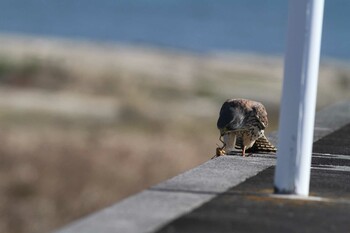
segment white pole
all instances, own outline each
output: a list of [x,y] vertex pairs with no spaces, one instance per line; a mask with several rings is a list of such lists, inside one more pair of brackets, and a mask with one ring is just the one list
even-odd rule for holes
[[287,42],[287,49],[285,59],[284,77],[279,129],[279,138],[277,158],[277,163],[274,181],[275,189],[275,193],[286,194],[294,194],[307,196],[309,192],[310,173],[313,138],[314,119],[316,102],[317,86],[320,52],[324,3],[324,0],[290,0],[289,4]]

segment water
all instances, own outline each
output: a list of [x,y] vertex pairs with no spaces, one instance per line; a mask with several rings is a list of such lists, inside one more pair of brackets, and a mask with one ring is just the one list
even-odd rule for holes
[[[0,0],[0,32],[7,33],[18,33],[45,36],[53,36],[100,41],[116,42],[176,48],[200,52],[221,51],[234,51],[273,54],[283,54],[285,47],[285,40],[288,4],[287,0],[266,0],[262,1],[244,0]],[[343,59],[350,59],[350,0],[326,0],[322,52],[323,56],[333,57]]]

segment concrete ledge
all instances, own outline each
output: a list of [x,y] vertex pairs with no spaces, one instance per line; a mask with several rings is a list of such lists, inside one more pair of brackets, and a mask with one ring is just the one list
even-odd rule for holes
[[331,133],[345,125],[349,123],[350,121],[350,101],[343,101],[345,102],[340,102],[325,108],[318,112],[317,111],[315,122],[314,137],[314,141],[316,141],[321,138]]
[[187,212],[192,209],[199,206],[213,197],[213,194],[198,194],[188,193],[162,192],[149,190],[145,190],[114,205],[73,224],[57,232],[72,233],[76,233],[80,232],[87,233],[138,232],[149,232],[154,230],[158,227],[171,220],[176,218],[181,214]]
[[64,228],[56,233],[75,233],[79,232],[90,233],[100,233],[123,232],[131,233],[142,232],[149,232],[153,231],[181,215],[190,211],[213,198],[219,194],[255,175],[261,171],[273,165],[276,161],[272,158],[256,157],[250,157],[246,158],[235,156],[224,156],[209,161],[195,168],[128,198],[116,204],[97,213],[91,215],[84,219]]
[[257,174],[268,167],[274,165],[276,159],[269,157],[265,158],[258,155],[248,157],[234,156],[222,156],[209,161],[191,170],[159,184],[149,189],[153,190],[175,192],[182,192],[216,194],[222,193],[231,187],[239,184],[248,178]]
[[[272,166],[275,165],[275,155],[256,154],[253,156],[245,158],[238,156],[226,156],[217,158],[209,161],[197,167],[130,197],[112,206],[73,223],[55,232],[58,233],[78,233],[82,232],[87,233],[104,233],[121,232],[125,233],[148,232],[154,232],[168,223],[202,205],[215,197],[231,188],[236,186]],[[350,102],[344,102],[329,107],[317,113],[316,117],[314,141],[315,141],[331,133],[350,122]],[[271,135],[271,140],[276,143],[277,139],[276,133]]]

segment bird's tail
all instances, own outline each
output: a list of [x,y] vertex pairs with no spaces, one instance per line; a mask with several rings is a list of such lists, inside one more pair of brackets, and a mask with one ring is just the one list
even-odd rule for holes
[[[277,150],[277,148],[267,139],[265,135],[263,135],[263,136],[257,139],[252,147],[247,150],[247,152],[258,152],[256,153],[263,152],[276,152]],[[241,137],[237,139],[236,148],[238,149],[242,149],[243,146],[242,139]]]
[[253,149],[254,149],[258,152],[276,152],[277,150],[277,148],[273,145],[270,142],[264,134],[263,136],[258,139],[257,139],[252,148]]

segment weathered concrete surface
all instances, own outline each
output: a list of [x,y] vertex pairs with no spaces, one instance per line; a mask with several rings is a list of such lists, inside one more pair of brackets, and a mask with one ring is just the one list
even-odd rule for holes
[[188,211],[189,207],[192,209],[213,198],[214,194],[200,194],[186,193],[166,192],[152,191],[146,190],[99,212],[91,215],[84,219],[66,227],[57,232],[72,233],[96,233],[141,232],[149,232],[154,230],[156,226],[166,223],[170,220],[177,218],[180,214]]
[[322,138],[314,144],[313,149],[314,152],[326,154],[350,155],[350,124],[348,124],[335,132],[335,133],[330,134]]
[[177,176],[151,188],[153,190],[162,190],[180,192],[207,193],[217,194],[226,191],[229,187],[235,186],[244,181],[248,178],[257,174],[261,171],[275,164],[275,156],[257,155],[244,158],[238,154],[237,156],[224,156],[218,157],[198,167]]
[[[317,113],[316,117],[314,141],[321,139],[314,144],[313,166],[311,180],[311,195],[323,197],[310,200],[303,200],[283,199],[272,195],[274,155],[270,154],[256,154],[250,157],[230,156],[220,157],[209,161],[200,166],[126,199],[112,206],[73,223],[61,229],[56,233],[104,233],[121,232],[125,233],[148,232],[272,232],[348,232],[350,215],[350,166],[349,146],[350,125],[344,126],[350,122],[350,103],[340,103]],[[270,138],[273,143],[277,143],[277,134],[273,133]]]
[[165,226],[157,232],[162,233],[172,232],[193,233],[199,232],[203,233],[210,232],[330,232],[350,232],[350,123],[340,129],[322,138],[314,143],[314,150],[311,175],[310,194],[313,198],[299,199],[283,198],[272,195],[274,168],[273,166],[213,199],[200,207]]
[[210,160],[202,165],[194,169],[184,173],[142,192],[124,200],[114,205],[66,227],[56,233],[76,233],[80,232],[87,233],[102,233],[123,232],[127,233],[146,232],[151,232],[178,217],[190,211],[213,198],[219,194],[255,175],[261,171],[273,165],[275,162],[274,156],[260,155],[262,156],[244,158],[240,156],[225,156]]
[[[350,226],[350,214],[349,183],[350,173],[328,172],[317,170],[312,172],[311,195],[321,195],[328,198],[311,200],[303,199],[287,199],[279,198],[269,195],[273,191],[271,186],[273,179],[274,168],[269,168],[261,173],[238,186],[219,196],[195,210],[189,213],[160,229],[158,233],[167,233],[171,232],[192,233],[201,232],[199,233],[214,232],[226,233],[237,232],[339,232],[349,232]],[[341,185],[342,181],[347,184]]]
[[345,125],[349,123],[350,121],[350,101],[343,101],[345,102],[340,102],[330,106],[318,112],[317,112],[315,121],[314,134],[314,141],[316,141],[324,136],[325,136],[331,133]]

